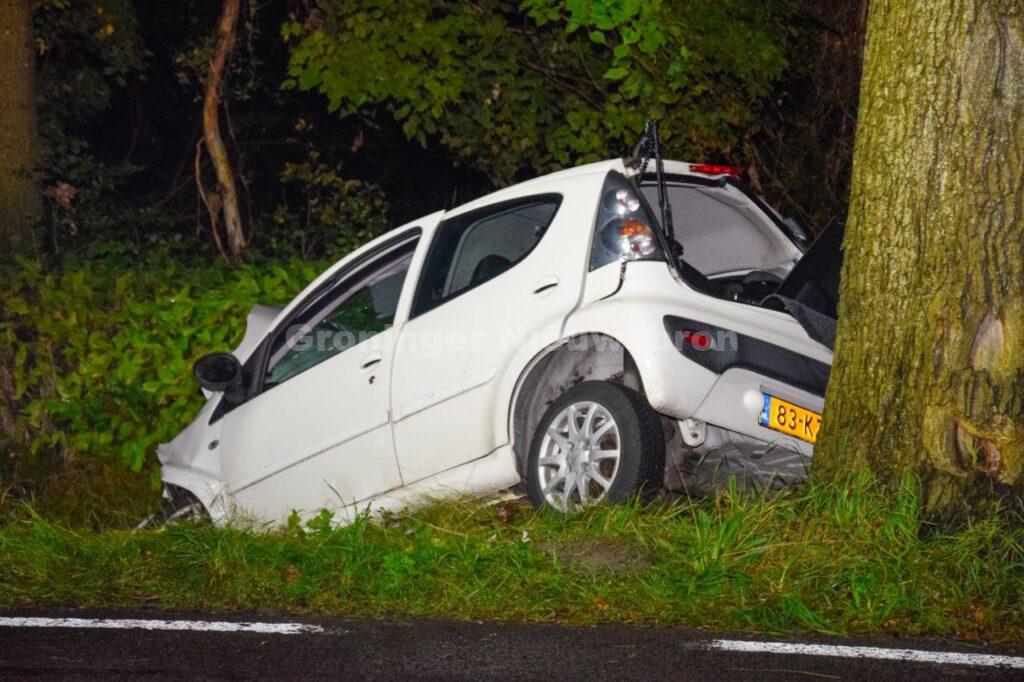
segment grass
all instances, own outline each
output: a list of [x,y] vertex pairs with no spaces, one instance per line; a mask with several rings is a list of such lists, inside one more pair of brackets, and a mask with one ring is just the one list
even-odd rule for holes
[[715,499],[633,507],[600,507],[566,518],[537,513],[522,503],[485,504],[479,501],[440,503],[414,513],[334,529],[325,514],[301,528],[297,522],[273,531],[186,525],[159,532],[81,531],[43,519],[27,507],[0,524],[0,607],[55,606],[94,607],[156,605],[160,608],[334,613],[350,616],[557,621],[581,624],[610,621],[780,633],[807,631],[849,634],[938,635],[1006,642],[1024,640],[1024,530],[1018,518],[996,512],[951,531],[931,527],[922,520],[913,485],[892,496],[862,484],[847,489],[818,485],[766,499],[724,493]]

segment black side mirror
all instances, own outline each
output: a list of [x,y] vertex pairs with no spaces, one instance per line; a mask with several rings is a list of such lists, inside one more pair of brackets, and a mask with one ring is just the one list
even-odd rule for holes
[[193,375],[200,385],[205,389],[212,392],[225,392],[235,393],[241,391],[243,382],[243,374],[241,365],[238,360],[233,354],[225,352],[216,352],[204,356],[198,359],[193,367]]

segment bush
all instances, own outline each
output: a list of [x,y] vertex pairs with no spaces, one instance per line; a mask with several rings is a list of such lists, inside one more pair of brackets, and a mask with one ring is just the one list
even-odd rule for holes
[[284,242],[285,250],[297,253],[303,258],[320,257],[336,257],[352,250],[386,231],[389,227],[388,204],[381,190],[373,184],[344,177],[340,164],[324,160],[323,155],[310,145],[306,159],[300,162],[286,164],[281,175],[282,184],[297,195],[294,207],[285,202],[278,206],[273,215],[274,226],[271,235],[272,242]]
[[0,272],[4,287],[0,292],[0,468],[6,485],[31,486],[33,476],[50,473],[78,460],[103,458],[126,470],[141,471],[158,442],[166,441],[188,423],[202,403],[202,395],[190,375],[191,364],[203,353],[235,347],[243,335],[246,315],[254,303],[283,304],[324,268],[326,264],[292,259],[256,262],[234,269],[222,263],[200,262],[175,256],[166,246],[142,257],[126,253],[68,261],[56,272],[24,259]]

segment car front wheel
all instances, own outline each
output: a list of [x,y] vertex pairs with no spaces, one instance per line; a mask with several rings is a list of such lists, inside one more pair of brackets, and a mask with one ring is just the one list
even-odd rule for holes
[[528,461],[527,486],[529,496],[535,507],[547,506],[563,512],[606,500],[618,503],[637,497],[648,497],[657,491],[664,473],[664,441],[659,419],[641,394],[623,386],[603,381],[586,381],[572,387],[552,403],[545,412],[533,437]]

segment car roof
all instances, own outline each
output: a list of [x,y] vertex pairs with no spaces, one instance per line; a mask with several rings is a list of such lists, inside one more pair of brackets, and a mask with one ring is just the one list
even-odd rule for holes
[[[546,174],[511,185],[447,210],[446,214],[456,214],[465,212],[500,201],[507,196],[520,196],[523,191],[542,186],[552,181],[590,174],[605,174],[611,170],[615,170],[628,176],[635,175],[639,169],[632,169],[628,159],[616,158],[581,165]],[[692,171],[693,163],[671,160],[663,160],[663,168],[666,173],[672,174],[701,176],[711,178],[720,177],[726,173],[710,174]],[[648,164],[647,171],[654,172],[653,158]]]
[[[418,228],[423,230],[423,237],[430,239],[437,226],[437,220],[443,216],[465,212],[500,201],[507,196],[521,196],[522,191],[532,189],[535,185],[539,188],[550,181],[591,174],[605,174],[613,170],[629,175],[634,175],[639,169],[631,169],[627,159],[616,158],[580,165],[539,176],[498,190],[448,210],[435,211],[396,227],[379,236],[338,260],[307,285],[299,295],[287,306],[280,311],[275,319],[274,324],[291,311],[297,301],[314,289],[353,259],[402,232]],[[690,163],[671,160],[663,160],[663,167],[666,173],[678,174],[707,175],[692,172]],[[648,165],[648,171],[653,171],[653,159]],[[706,177],[717,177],[712,174]]]
[[[505,187],[449,209],[430,213],[390,230],[363,247],[359,250],[423,223],[431,224],[440,213],[446,216],[464,213],[501,201],[506,198],[522,196],[523,190],[542,189],[545,184],[562,179],[593,174],[604,174],[614,170],[629,176],[639,173],[639,166],[630,159],[616,158],[594,162],[552,172]],[[664,171],[669,174],[701,176],[711,178],[720,177],[726,173],[712,174],[692,171],[693,163],[673,160],[663,160]],[[655,167],[651,158],[645,172],[653,172]],[[436,225],[424,230],[427,237],[431,234]]]
[[593,174],[605,174],[612,170],[625,171],[625,167],[622,159],[613,159],[583,165],[557,171],[526,180],[503,188],[448,210],[445,214],[457,214],[470,211],[483,206],[498,202],[506,198],[522,196],[524,191],[529,191],[535,188],[540,188],[549,183],[567,178]]

